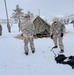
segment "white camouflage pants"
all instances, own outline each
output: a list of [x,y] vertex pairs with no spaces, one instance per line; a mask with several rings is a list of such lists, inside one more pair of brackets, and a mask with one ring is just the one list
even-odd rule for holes
[[30,42],[30,47],[32,51],[35,51],[34,45],[34,41],[33,36],[23,36],[25,37],[24,42],[24,49],[27,54],[29,51],[28,43],[29,44]]
[[60,37],[60,33],[59,35],[53,35],[53,41],[55,46],[57,46],[58,42],[59,44],[59,48],[64,50],[64,46],[62,41],[63,39],[63,37]]

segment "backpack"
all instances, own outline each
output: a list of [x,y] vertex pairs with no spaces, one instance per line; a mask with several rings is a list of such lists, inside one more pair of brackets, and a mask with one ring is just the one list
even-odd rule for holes
[[62,54],[58,55],[56,58],[55,56],[55,61],[58,63],[62,63],[62,61],[64,61],[67,57],[65,55]]
[[[66,64],[71,66],[73,70],[74,68],[74,56],[72,56],[66,57],[65,55],[62,54],[58,55],[56,58],[55,56],[55,61],[60,64]],[[66,59],[68,58],[68,60],[66,62],[65,59]]]

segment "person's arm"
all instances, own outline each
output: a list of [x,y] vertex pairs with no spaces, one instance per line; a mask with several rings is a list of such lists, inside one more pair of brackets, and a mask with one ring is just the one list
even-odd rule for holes
[[61,37],[63,37],[65,32],[66,32],[66,29],[64,24],[62,24],[61,31]]
[[50,36],[52,40],[53,38],[53,26],[51,24],[50,29]]
[[66,32],[66,28],[64,24],[62,24],[62,28],[61,32],[64,34]]

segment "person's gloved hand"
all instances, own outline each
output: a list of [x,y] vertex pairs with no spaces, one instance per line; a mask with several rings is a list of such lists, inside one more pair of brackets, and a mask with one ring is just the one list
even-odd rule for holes
[[53,39],[53,35],[50,35],[51,39]]
[[61,33],[61,37],[63,37],[63,33]]
[[20,35],[23,36],[23,33]]

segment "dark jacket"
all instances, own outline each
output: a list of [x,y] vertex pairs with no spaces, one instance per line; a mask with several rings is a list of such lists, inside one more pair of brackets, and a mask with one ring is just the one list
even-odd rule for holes
[[58,55],[56,58],[55,56],[55,61],[60,64],[67,64],[71,66],[73,70],[74,68],[74,56],[72,56],[66,57],[65,55],[62,54]]

